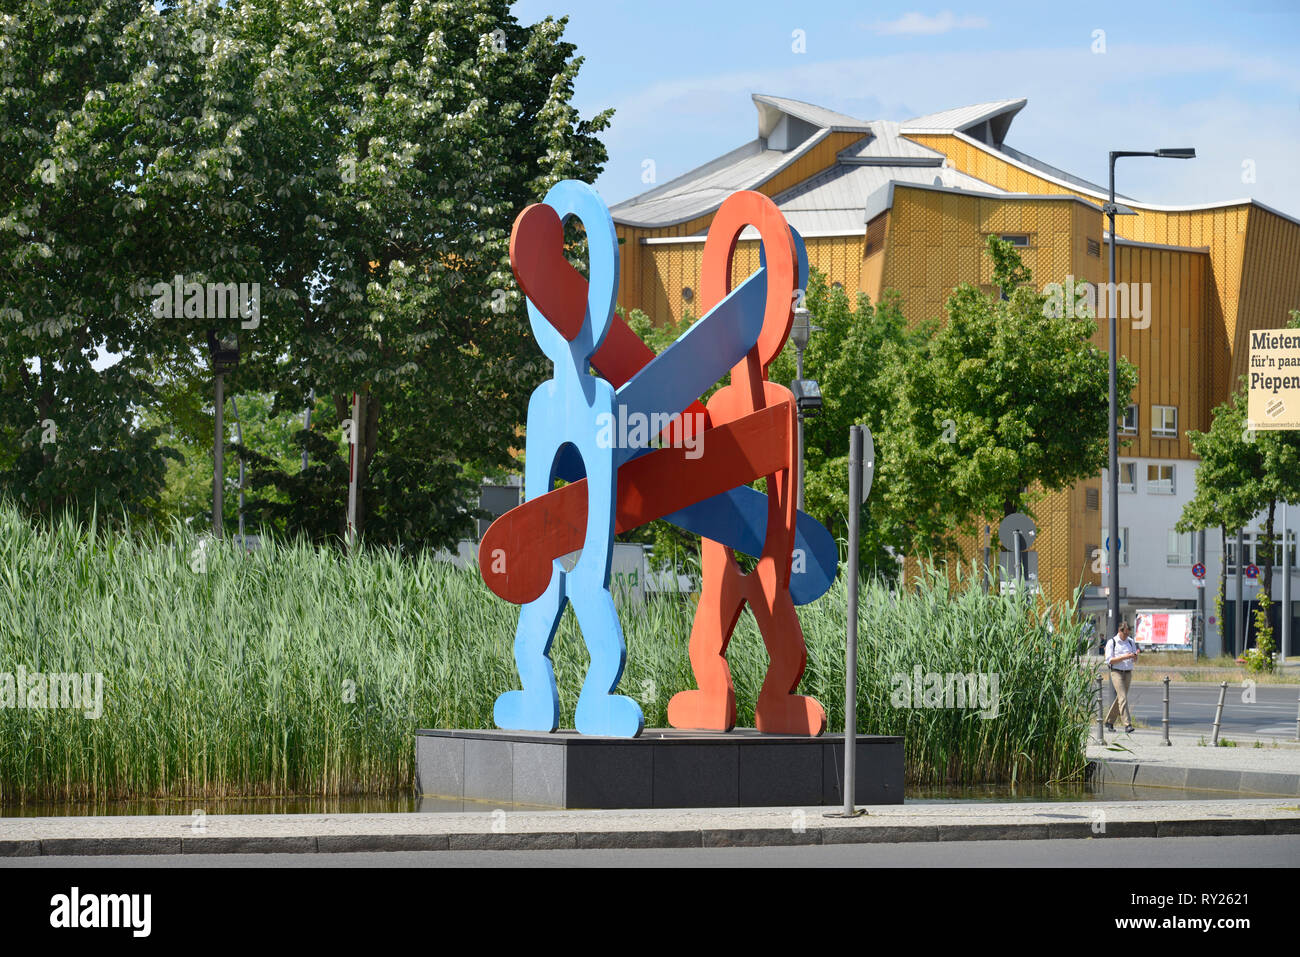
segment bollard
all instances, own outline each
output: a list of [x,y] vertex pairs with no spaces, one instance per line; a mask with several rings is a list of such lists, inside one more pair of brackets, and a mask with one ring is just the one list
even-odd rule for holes
[[1162,724],[1163,726],[1163,745],[1167,746],[1171,746],[1171,742],[1169,737],[1170,717],[1170,703],[1169,692],[1170,678],[1167,674],[1163,679],[1164,691]]
[[1227,682],[1223,681],[1220,685],[1220,693],[1216,709],[1213,727],[1213,731],[1212,746],[1217,746],[1219,734],[1222,713],[1226,695]]
[[1104,736],[1104,682],[1102,677],[1098,675],[1097,682],[1098,697],[1097,718],[1097,735],[1098,743],[1105,744],[1106,740]]

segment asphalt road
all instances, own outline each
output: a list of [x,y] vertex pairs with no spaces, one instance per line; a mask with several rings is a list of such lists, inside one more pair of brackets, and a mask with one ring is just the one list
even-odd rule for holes
[[[1255,685],[1255,702],[1246,704],[1242,699],[1244,690],[1241,684],[1229,682],[1219,736],[1231,738],[1235,734],[1294,740],[1296,729],[1297,703],[1300,685]],[[1218,683],[1186,683],[1170,682],[1170,718],[1172,731],[1211,731],[1219,690]],[[1160,728],[1163,711],[1163,683],[1139,683],[1135,681],[1129,690],[1130,709],[1136,721],[1156,729]],[[1105,706],[1108,710],[1114,696],[1108,682],[1105,688]]]
[[77,868],[188,867],[213,868],[389,867],[394,868],[481,867],[884,867],[1055,867],[1141,868],[1156,867],[1300,867],[1300,835],[1172,838],[1100,838],[1084,840],[1025,840],[820,846],[651,850],[459,851],[317,854],[247,854],[0,858],[0,868],[30,867]]

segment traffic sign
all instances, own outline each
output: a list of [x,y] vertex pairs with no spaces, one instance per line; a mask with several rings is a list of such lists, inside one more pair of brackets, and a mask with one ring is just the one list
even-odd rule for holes
[[1204,588],[1206,584],[1205,579],[1201,578],[1196,578],[1198,579],[1194,579],[1194,584],[1196,588]]
[[1192,574],[1196,579],[1201,580],[1205,578],[1206,574],[1206,568],[1204,564],[1198,562],[1192,566]]
[[1253,579],[1257,578],[1259,574],[1259,570],[1258,566],[1254,564],[1251,564],[1246,567],[1245,572],[1246,577]]
[[1034,522],[1026,515],[1022,513],[1014,513],[1004,517],[999,524],[999,539],[1003,549],[1010,550],[1014,548],[1016,540],[1015,536],[1020,536],[1023,541],[1025,550],[1031,548],[1038,531]]

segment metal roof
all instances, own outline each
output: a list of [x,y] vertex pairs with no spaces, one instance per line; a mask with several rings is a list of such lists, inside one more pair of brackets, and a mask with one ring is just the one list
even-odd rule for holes
[[839,157],[842,162],[889,165],[913,165],[941,166],[945,160],[944,154],[899,136],[900,124],[886,121],[875,121],[870,124],[870,135],[841,151]]
[[[713,212],[733,191],[756,188],[819,144],[832,132],[861,132],[862,137],[838,153],[835,165],[774,197],[790,222],[805,236],[863,233],[866,221],[891,204],[893,183],[942,190],[956,189],[1005,198],[1062,198],[1008,192],[946,166],[946,156],[906,138],[910,133],[946,132],[1025,170],[1075,191],[1079,202],[1106,198],[1106,189],[1002,144],[1011,120],[1028,102],[1024,99],[1001,100],[932,113],[903,122],[866,121],[797,100],[755,93],[752,98],[759,115],[759,137],[716,159],[611,208],[614,221],[620,225],[648,228],[674,226]],[[1119,197],[1139,209],[1161,210],[1208,209],[1250,204],[1294,222],[1300,220],[1250,199],[1178,207],[1149,204]],[[690,237],[664,237],[665,242],[700,242],[703,233]],[[776,134],[772,142],[787,148],[769,148],[769,136]],[[1133,215],[1133,210],[1121,204],[1120,213]]]
[[647,192],[611,207],[610,212],[615,222],[623,225],[654,228],[679,224],[715,210],[728,195],[738,190],[750,189],[762,183],[824,139],[828,131],[822,130],[791,151],[765,149],[762,140],[755,140],[714,161]]
[[[727,154],[611,208],[615,222],[625,226],[655,228],[677,225],[714,211],[731,192],[757,187],[824,140],[832,132],[863,132],[864,137],[839,153],[835,167],[785,193],[793,199],[824,188],[815,199],[799,201],[792,221],[801,232],[860,231],[863,225],[861,200],[889,179],[933,183],[936,175],[948,178],[941,182],[961,185],[968,182],[987,189],[986,184],[942,167],[945,156],[899,136],[900,124],[886,121],[867,122],[796,100],[756,94],[752,97],[759,114],[759,137]],[[768,149],[767,136],[777,129],[783,117],[792,117],[815,131],[789,149]],[[855,170],[860,172],[839,183],[838,176]]]
[[957,130],[964,131],[977,126],[985,121],[1004,116],[1008,124],[1011,117],[1027,104],[1027,100],[1023,98],[990,102],[946,110],[920,116],[901,123],[902,133],[928,131],[932,132]]
[[759,137],[768,137],[782,115],[792,116],[819,128],[840,131],[868,131],[869,124],[859,119],[815,105],[792,99],[753,93],[752,99],[759,111]]
[[[975,192],[982,195],[1003,194],[1002,190],[951,168],[908,166],[842,165],[831,168],[775,196],[774,200],[790,224],[804,236],[820,234],[859,234],[865,231],[872,197],[891,183],[940,187]],[[758,233],[751,228],[742,233],[742,238],[755,238]]]
[[[1108,188],[1069,173],[1004,144],[997,148],[1002,153],[1015,160],[1066,184],[1078,187],[1086,191],[1107,195]],[[1116,192],[1117,199],[1132,199]]]

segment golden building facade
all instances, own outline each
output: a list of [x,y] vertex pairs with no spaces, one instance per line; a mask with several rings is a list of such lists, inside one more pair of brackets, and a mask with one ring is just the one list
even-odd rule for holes
[[[1105,190],[1006,146],[1005,136],[1024,99],[947,110],[905,122],[863,121],[798,101],[755,94],[759,123],[755,141],[611,209],[623,249],[618,302],[644,311],[657,321],[677,320],[693,306],[704,236],[720,201],[736,189],[754,189],[771,196],[806,241],[810,264],[850,291],[861,290],[877,302],[885,288],[899,291],[909,322],[940,316],[952,288],[965,281],[991,288],[991,261],[982,251],[990,234],[1012,239],[1039,286],[1067,281],[1107,282]],[[1300,302],[1300,221],[1250,199],[1183,208],[1155,206],[1119,196],[1116,281],[1150,286],[1141,321],[1121,319],[1118,326],[1119,351],[1139,368],[1140,383],[1129,401],[1136,407],[1136,427],[1122,453],[1138,486],[1138,470],[1155,461],[1195,466],[1187,431],[1208,429],[1213,407],[1227,399],[1248,358],[1248,330],[1281,327]],[[1039,582],[1052,599],[1068,599],[1077,586],[1100,585],[1091,560],[1100,544],[1105,491],[1100,475],[1037,502]],[[734,267],[740,277],[757,267],[757,236],[741,241]],[[1184,599],[1153,594],[1135,596],[1134,601]],[[1095,342],[1106,349],[1105,321],[1100,323]],[[1178,498],[1189,494],[1185,479]]]

